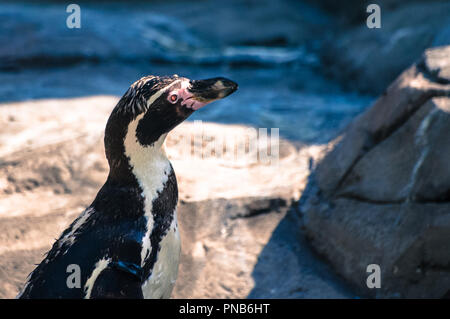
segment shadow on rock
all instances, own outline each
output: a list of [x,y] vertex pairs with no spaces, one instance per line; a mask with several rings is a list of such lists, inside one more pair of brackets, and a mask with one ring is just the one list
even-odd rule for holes
[[254,281],[254,287],[247,298],[350,298],[354,296],[350,289],[336,276],[331,272],[328,266],[321,262],[318,258],[311,250],[304,237],[299,217],[297,212],[291,209],[279,223],[273,232],[271,237],[267,244],[259,255],[257,263],[254,268],[252,274]]

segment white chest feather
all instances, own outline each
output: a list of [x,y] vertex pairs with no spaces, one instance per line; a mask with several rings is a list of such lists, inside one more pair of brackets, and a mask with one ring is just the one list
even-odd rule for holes
[[[171,169],[170,163],[166,156],[163,145],[166,135],[163,136],[151,146],[145,147],[140,144],[136,138],[136,128],[139,121],[142,117],[142,115],[136,118],[129,126],[125,141],[125,150],[132,168],[133,173],[136,177],[140,186],[143,191],[142,195],[145,199],[144,206],[147,223],[147,231],[142,239],[141,262],[141,266],[145,266],[146,257],[150,255],[152,247],[150,240],[150,236],[153,230],[154,225],[154,221],[152,213],[152,204],[154,200],[163,189],[168,179]],[[178,273],[178,268],[181,246],[177,223],[176,211],[174,211],[172,222],[168,230],[162,238],[159,244],[160,246],[151,275],[146,282],[142,285],[143,293],[145,298],[169,298]],[[169,214],[173,212],[166,212]]]
[[141,255],[141,266],[144,265],[146,256],[150,254],[151,250],[150,235],[153,229],[154,223],[152,212],[152,204],[154,199],[158,196],[158,192],[161,192],[168,178],[170,171],[170,164],[164,151],[163,144],[165,136],[162,136],[154,145],[146,147],[142,146],[137,140],[136,135],[136,128],[143,115],[139,115],[134,121],[129,124],[128,131],[124,142],[126,154],[132,167],[133,174],[135,175],[140,186],[143,192],[142,196],[145,200],[144,204],[145,214],[147,221],[147,230],[142,240],[143,241]]
[[169,229],[160,242],[160,249],[157,255],[157,258],[152,271],[152,274],[142,286],[144,298],[148,299],[169,298],[175,283],[178,274],[178,270],[181,248],[181,243],[178,229],[176,211],[174,213],[174,218]]

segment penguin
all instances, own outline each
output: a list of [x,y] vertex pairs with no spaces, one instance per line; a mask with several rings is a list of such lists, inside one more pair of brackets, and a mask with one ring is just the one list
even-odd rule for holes
[[197,110],[211,102],[225,97],[237,90],[237,83],[222,77],[203,80],[191,80],[175,75],[171,76],[145,76],[131,85],[112,111],[106,125],[104,139],[105,151],[109,166],[109,173],[106,181],[89,207],[65,229],[42,261],[30,274],[24,287],[17,297],[21,299],[37,298],[42,299],[120,298],[145,299],[169,298],[177,278],[181,247],[177,221],[177,209],[178,193],[176,176],[164,149],[164,142],[168,133]]

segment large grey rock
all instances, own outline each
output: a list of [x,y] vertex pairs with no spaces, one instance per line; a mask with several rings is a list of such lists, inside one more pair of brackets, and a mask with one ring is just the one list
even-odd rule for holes
[[[374,104],[371,108],[356,118],[342,135],[333,142],[331,150],[317,166],[302,197],[300,207],[304,215],[304,226],[312,244],[318,252],[326,257],[337,271],[358,288],[362,294],[383,297],[444,297],[450,292],[450,249],[448,245],[450,238],[450,149],[450,84],[442,79],[449,70],[449,46],[426,51],[421,60],[403,73]],[[379,264],[382,272],[381,289],[368,289],[366,285],[366,267],[370,264]]]
[[[450,45],[450,14],[450,3],[443,1],[410,1],[391,7],[381,3],[381,29],[367,29],[365,19],[356,24],[346,28],[337,29],[337,33],[330,37],[322,46],[321,55],[325,64],[326,71],[342,81],[349,88],[371,93],[380,94],[388,84],[392,82],[402,71],[419,58],[422,52],[427,48],[434,46]],[[363,7],[364,16],[368,16]]]

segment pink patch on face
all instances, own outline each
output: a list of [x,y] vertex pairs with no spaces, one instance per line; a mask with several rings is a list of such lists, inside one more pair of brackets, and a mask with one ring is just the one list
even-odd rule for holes
[[192,99],[184,100],[182,104],[182,105],[188,108],[190,108],[194,110],[197,110],[201,108],[207,104],[208,103],[198,101],[191,98]]
[[[194,109],[192,110],[197,110],[201,108],[207,104],[206,102],[202,102],[195,100],[193,94],[187,90],[188,82],[179,89],[175,90],[168,95],[168,98],[171,103],[175,103],[175,102],[182,98],[182,102],[181,104],[187,108]],[[173,100],[172,95],[175,95],[179,98],[174,102]]]

